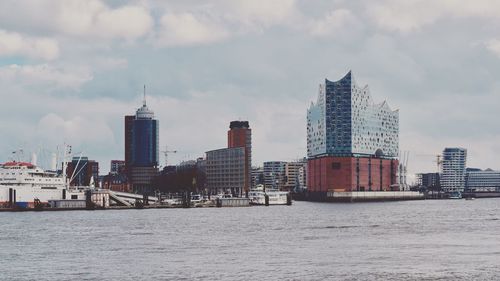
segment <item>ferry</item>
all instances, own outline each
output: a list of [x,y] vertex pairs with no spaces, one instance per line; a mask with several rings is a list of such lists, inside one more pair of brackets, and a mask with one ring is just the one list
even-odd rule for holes
[[62,175],[54,171],[46,171],[32,163],[13,160],[0,165],[0,208],[4,208],[16,206],[23,208],[31,208],[35,207],[35,202],[47,205],[51,200],[85,200],[85,192],[90,187],[69,187],[64,169]]
[[288,200],[289,192],[282,191],[276,190],[264,190],[263,186],[260,185],[255,188],[249,191],[248,196],[251,205],[266,205],[266,195],[268,198],[268,205],[288,205]]

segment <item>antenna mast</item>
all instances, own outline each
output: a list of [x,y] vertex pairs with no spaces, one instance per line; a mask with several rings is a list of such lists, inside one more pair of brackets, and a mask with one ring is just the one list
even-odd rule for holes
[[143,106],[146,106],[146,86],[144,83],[143,98]]

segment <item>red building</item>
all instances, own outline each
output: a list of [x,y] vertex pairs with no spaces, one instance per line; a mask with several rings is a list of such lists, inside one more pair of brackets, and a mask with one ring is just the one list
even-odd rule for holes
[[230,124],[230,129],[228,132],[228,148],[245,147],[245,178],[244,191],[250,191],[251,171],[251,154],[252,150],[251,137],[251,131],[248,121],[231,121]]
[[314,158],[308,160],[308,176],[307,185],[310,192],[317,193],[325,193],[329,191],[385,191],[398,190],[396,174],[397,174],[398,160],[394,159],[385,159],[373,157],[343,157],[328,156],[324,157]]

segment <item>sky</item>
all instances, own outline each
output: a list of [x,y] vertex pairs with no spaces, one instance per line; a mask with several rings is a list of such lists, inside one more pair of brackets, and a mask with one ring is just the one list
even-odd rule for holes
[[319,84],[326,78],[335,82],[351,70],[359,86],[368,84],[375,102],[387,100],[392,109],[400,110],[400,149],[410,153],[408,168],[410,173],[436,171],[435,155],[441,153],[444,147],[464,147],[468,149],[468,167],[499,169],[500,128],[498,124],[500,103],[500,2],[495,0],[462,1],[458,0],[412,0],[348,1],[268,0],[163,1],[39,0],[27,1],[5,0],[0,2],[0,162],[7,161],[15,150],[23,149],[26,161],[31,151],[37,151],[41,162],[64,143],[72,144],[73,150],[100,162],[102,175],[108,172],[110,159],[124,159],[124,131],[123,116],[133,114],[142,102],[143,84],[147,87],[147,101],[160,123],[160,145],[179,152],[169,155],[169,165],[203,156],[205,151],[226,147],[230,120],[249,120],[253,135],[253,165],[272,160],[290,161],[306,156],[306,112],[311,102],[317,98]]

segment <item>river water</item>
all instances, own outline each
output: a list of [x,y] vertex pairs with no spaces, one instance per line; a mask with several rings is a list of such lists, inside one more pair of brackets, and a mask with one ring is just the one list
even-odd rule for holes
[[0,280],[499,280],[500,273],[500,199],[480,199],[472,201],[459,200],[340,204],[324,203],[294,202],[294,206],[277,206],[265,207],[83,211],[0,213]]

